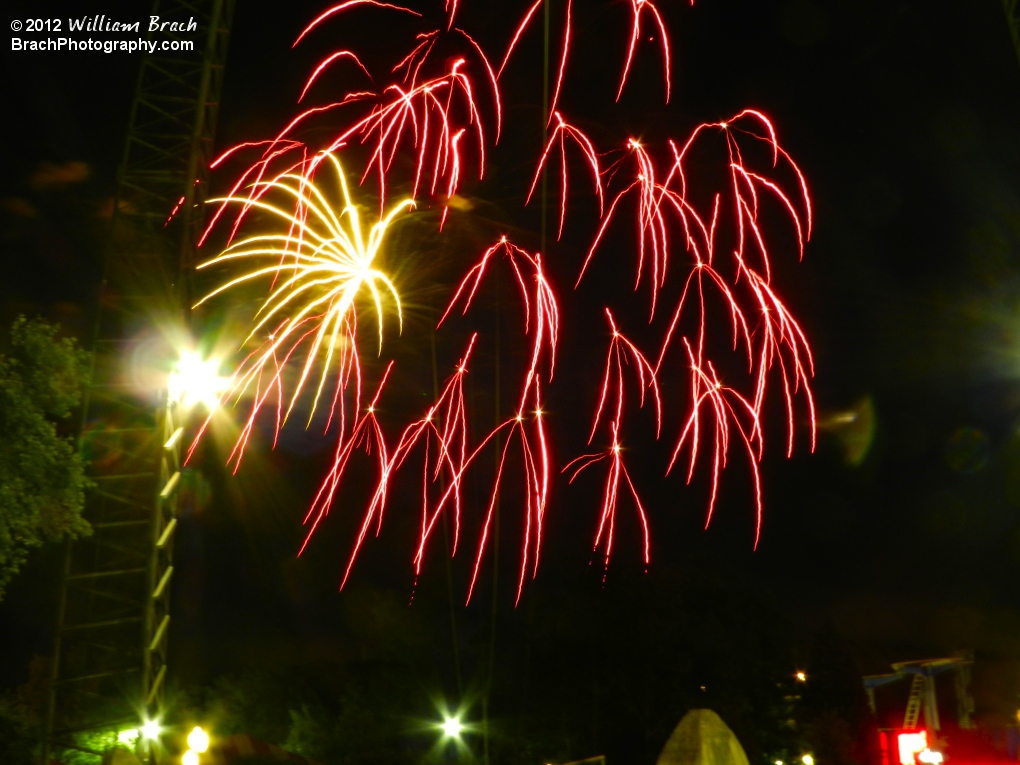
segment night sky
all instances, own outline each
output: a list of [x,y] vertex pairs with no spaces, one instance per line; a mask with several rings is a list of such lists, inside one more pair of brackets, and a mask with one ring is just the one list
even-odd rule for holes
[[[780,435],[771,443],[763,465],[765,517],[760,547],[752,551],[754,524],[745,468],[732,468],[711,526],[703,532],[705,481],[691,486],[638,469],[653,524],[653,561],[646,574],[632,552],[637,536],[625,531],[605,587],[643,577],[663,582],[676,567],[708,572],[769,602],[790,621],[804,645],[827,624],[850,645],[862,672],[883,672],[891,662],[974,648],[979,658],[975,682],[980,714],[1005,716],[1015,711],[1020,679],[1020,68],[998,0],[955,3],[894,0],[699,0],[695,7],[662,1],[673,32],[674,97],[664,108],[654,55],[639,57],[633,88],[612,108],[617,50],[576,78],[564,97],[564,109],[604,103],[605,118],[584,124],[602,144],[634,133],[655,141],[752,106],[769,114],[811,185],[816,227],[802,264],[787,253],[777,273],[782,292],[807,331],[816,359],[815,395],[823,425],[853,409],[856,423],[821,428],[816,453],[809,454],[802,421],[793,459],[783,459]],[[348,591],[336,593],[351,535],[337,519],[298,561],[302,516],[330,452],[331,442],[295,427],[273,452],[255,450],[235,478],[220,470],[222,444],[208,443],[200,459],[208,500],[187,512],[178,541],[171,663],[180,683],[199,683],[265,655],[339,656],[354,637],[347,615],[360,599],[377,597],[424,611],[447,598],[440,557],[415,587],[406,543],[415,529],[391,509],[389,534],[369,550]],[[136,54],[7,52],[5,57],[0,179],[0,315],[5,326],[18,313],[38,313],[85,337],[137,61]],[[290,43],[323,4],[298,0],[280,4],[240,2],[232,32],[218,140],[221,147],[270,135],[289,119],[304,77],[330,38],[292,52]],[[513,606],[514,551],[502,552],[498,604],[507,636],[528,628],[529,599],[599,593],[603,570],[588,548],[597,514],[596,479],[580,488],[555,487],[544,563],[516,612]],[[39,550],[0,606],[0,687],[25,681],[29,655],[48,653],[59,554],[55,545]],[[8,17],[104,13],[113,18],[142,18],[136,2],[19,2],[7,3]],[[463,23],[499,50],[509,31],[473,0],[463,0]],[[501,209],[495,218],[532,224],[533,216],[501,212],[522,200],[493,181],[463,192]],[[491,608],[491,571],[484,591],[469,608],[456,607],[464,630],[481,629]],[[595,361],[563,371],[565,397],[599,375]],[[579,50],[597,51],[614,16],[595,16]],[[579,203],[567,219],[580,231],[591,229],[594,207]],[[510,118],[537,124],[538,103],[512,102]],[[492,161],[511,178],[527,177],[510,152]],[[567,320],[564,341],[585,348],[586,327]],[[454,589],[462,593],[468,571],[464,554],[453,568]],[[572,450],[585,436],[564,415]],[[408,353],[426,372],[427,348]],[[564,260],[578,255],[561,245]]]

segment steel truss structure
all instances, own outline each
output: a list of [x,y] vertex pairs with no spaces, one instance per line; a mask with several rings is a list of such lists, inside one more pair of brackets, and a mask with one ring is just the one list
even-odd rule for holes
[[973,729],[974,700],[970,694],[971,670],[974,660],[973,651],[963,650],[951,657],[900,662],[892,664],[893,673],[864,676],[863,681],[871,711],[876,714],[875,688],[910,677],[911,683],[902,729],[908,731],[918,730],[918,721],[923,719],[925,728],[934,733],[942,729],[935,693],[935,676],[951,669],[954,673],[954,689],[956,698],[958,726],[962,729]]
[[166,670],[172,557],[181,474],[182,410],[166,391],[173,335],[186,333],[190,273],[200,230],[234,0],[155,0],[151,14],[176,25],[148,34],[161,50],[143,55],[130,114],[126,143],[119,170],[92,346],[93,372],[85,403],[80,445],[93,485],[87,495],[85,513],[94,534],[69,544],[59,605],[42,755],[44,763],[65,748],[92,750],[80,734],[134,727],[160,714]]

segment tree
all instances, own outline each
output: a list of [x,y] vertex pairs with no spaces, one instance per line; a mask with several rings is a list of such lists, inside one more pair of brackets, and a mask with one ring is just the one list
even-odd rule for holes
[[38,745],[41,735],[41,724],[51,666],[49,659],[36,655],[29,662],[28,681],[14,690],[0,693],[0,761],[6,765],[30,765],[38,759]]
[[29,550],[43,543],[90,533],[90,526],[82,516],[86,483],[82,461],[70,437],[59,434],[58,421],[68,418],[80,401],[88,368],[88,355],[71,339],[57,337],[57,327],[39,319],[31,320],[20,317],[11,326],[9,349],[0,358],[0,539],[0,600],[10,581],[26,560]]

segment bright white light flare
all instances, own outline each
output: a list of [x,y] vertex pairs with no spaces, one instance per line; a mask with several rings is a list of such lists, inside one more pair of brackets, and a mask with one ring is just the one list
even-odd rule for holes
[[464,727],[459,718],[451,717],[447,717],[442,724],[443,735],[449,738],[459,738],[462,732]]
[[131,729],[123,730],[119,732],[117,737],[119,743],[129,746],[132,746],[137,740],[140,734],[139,730],[135,728]]
[[203,358],[198,351],[183,351],[170,374],[168,384],[168,397],[170,401],[177,401],[187,408],[200,404],[211,413],[218,407],[221,395],[226,390],[229,380],[219,374],[220,360],[215,358]]
[[195,726],[187,737],[188,746],[193,750],[199,753],[203,753],[207,751],[209,746],[210,740],[208,733],[199,726]]

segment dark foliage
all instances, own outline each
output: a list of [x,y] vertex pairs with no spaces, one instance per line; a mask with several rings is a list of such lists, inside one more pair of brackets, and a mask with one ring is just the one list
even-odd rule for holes
[[40,320],[30,320],[20,317],[12,324],[10,348],[0,358],[0,486],[0,599],[10,580],[26,560],[29,549],[45,542],[88,533],[90,528],[81,515],[86,480],[81,459],[74,447],[72,439],[59,434],[56,421],[67,418],[79,402],[87,371],[87,356],[70,338],[57,339],[57,327]]
[[[796,700],[791,638],[784,621],[758,599],[704,576],[660,575],[566,594],[541,594],[498,622],[500,650],[489,703],[490,763],[556,762],[605,753],[611,762],[652,763],[686,710],[706,707],[716,710],[739,737],[754,765],[801,754],[802,746],[794,720]],[[438,745],[444,660],[436,658],[448,645],[435,642],[423,604],[407,605],[392,591],[365,589],[345,600],[348,634],[344,657],[328,662],[267,664],[219,679],[207,693],[204,713],[221,735],[244,733],[328,765],[429,762],[458,756],[455,744]],[[482,750],[481,720],[489,634],[485,622],[464,628],[461,646],[468,673],[465,694],[466,745],[477,758]]]
[[877,724],[869,709],[860,674],[849,650],[841,641],[830,624],[817,635],[801,703],[805,739],[819,765],[876,765],[879,761]]

